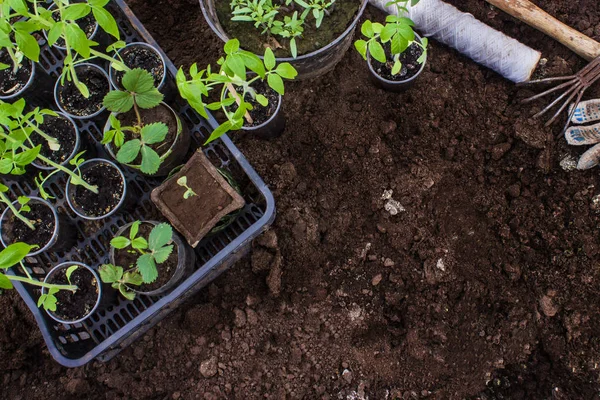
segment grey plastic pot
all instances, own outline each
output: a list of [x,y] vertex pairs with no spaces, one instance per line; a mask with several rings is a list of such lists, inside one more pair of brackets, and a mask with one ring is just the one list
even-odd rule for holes
[[[76,231],[68,218],[58,213],[56,209],[50,203],[43,199],[38,197],[30,197],[29,205],[40,203],[48,207],[54,219],[55,223],[54,230],[51,239],[45,245],[39,244],[39,248],[31,252],[26,256],[35,256],[48,251],[58,252],[68,250],[76,243]],[[5,248],[12,243],[9,238],[5,229],[8,220],[13,214],[11,210],[7,207],[2,214],[0,218],[0,241]],[[19,207],[18,200],[12,203],[15,207]]]
[[[156,296],[168,292],[174,288],[185,278],[192,272],[195,261],[195,254],[192,248],[185,242],[181,238],[177,232],[173,231],[172,239],[177,248],[178,263],[175,272],[169,281],[161,287],[155,290],[146,292],[134,289],[136,287],[130,287],[131,290],[138,294],[149,296]],[[120,228],[115,235],[115,237],[122,236],[130,227],[134,223],[129,223]],[[111,246],[109,255],[110,263],[116,266],[115,259],[115,249]],[[142,221],[142,225],[146,223],[155,226],[160,223],[156,221]]]
[[[74,119],[81,120],[88,120],[93,119],[103,113],[106,109],[104,105],[95,112],[89,115],[76,115],[68,111],[60,101],[58,93],[61,86],[61,76],[56,81],[54,88],[54,99],[56,104],[61,111],[62,112],[67,115]],[[74,68],[78,69],[87,68],[94,69],[100,72],[106,79],[109,88],[110,90],[110,82],[109,77],[105,70],[95,64],[89,63],[81,63]]]
[[[142,47],[147,48],[158,55],[162,63],[163,69],[163,75],[162,79],[157,87],[160,91],[165,84],[167,75],[167,70],[165,60],[161,52],[159,51],[153,46],[147,43],[141,42],[134,42],[128,44],[123,48],[118,51],[118,55],[125,51],[134,47]],[[109,76],[110,82],[112,87],[117,90],[121,90],[123,88],[117,83],[116,76],[116,70],[109,65]],[[129,66],[131,69],[136,68],[140,66]]]
[[[97,299],[94,305],[86,315],[76,320],[68,320],[61,318],[54,312],[47,310],[46,311],[49,316],[56,321],[63,324],[75,324],[83,322],[88,318],[99,308],[103,294],[103,290],[100,278],[94,270],[84,263],[68,261],[60,264],[53,268],[46,276],[43,283],[53,283],[48,281],[60,270],[76,265],[82,268],[84,268],[91,272],[96,282],[96,286],[98,290]],[[46,294],[48,288],[42,288],[42,294]],[[59,303],[56,307],[60,307]]]
[[[63,166],[67,166],[69,162],[79,151],[81,146],[81,142],[79,130],[76,124],[71,117],[61,112],[56,113],[61,117],[62,117],[68,120],[73,127],[74,134],[76,139],[74,147],[68,158],[67,158],[59,165]],[[54,167],[42,164],[36,160],[31,163],[37,168],[42,170],[51,171],[56,169]]]
[[[426,57],[424,61],[416,74],[410,78],[405,80],[398,81],[394,81],[386,79],[382,77],[377,73],[373,67],[372,63],[372,59],[370,54],[367,50],[367,62],[369,70],[376,83],[382,88],[387,91],[394,92],[403,92],[407,90],[413,86],[417,78],[420,76],[424,69],[427,61]],[[421,42],[421,37],[415,33],[416,38]]]
[[31,107],[47,107],[53,103],[52,98],[54,83],[54,79],[35,63],[30,60],[24,59],[31,64],[31,73],[27,82],[21,89],[13,93],[4,95],[0,93],[0,101],[13,102],[26,95],[27,95],[27,104]]
[[[342,34],[338,38],[321,48],[310,53],[300,55],[296,58],[290,57],[280,57],[276,58],[277,63],[288,62],[292,64],[297,70],[298,74],[295,80],[304,80],[313,79],[323,75],[333,69],[336,65],[343,57],[348,49],[352,44],[354,30],[368,2],[367,0],[361,0],[361,4],[353,20]],[[218,37],[225,42],[231,38],[227,34],[220,24],[215,7],[215,0],[199,0],[202,12],[208,24]],[[261,59],[263,55],[258,55]]]
[[[191,140],[189,129],[176,112],[167,104],[163,102],[160,104],[165,107],[174,115],[177,122],[177,127],[178,133],[172,145],[160,158],[162,162],[157,172],[151,175],[144,173],[140,170],[140,165],[128,164],[123,164],[128,167],[134,169],[139,173],[145,176],[158,177],[168,175],[171,170],[182,163],[188,151]],[[104,146],[106,150],[114,160],[117,160],[116,155],[110,142]],[[104,132],[110,131],[111,127],[110,119],[107,119],[105,125]]]

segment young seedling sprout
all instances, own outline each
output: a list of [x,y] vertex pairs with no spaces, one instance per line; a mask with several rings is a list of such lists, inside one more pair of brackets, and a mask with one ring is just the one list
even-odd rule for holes
[[30,198],[23,196],[18,197],[19,210],[15,207],[8,197],[6,193],[9,193],[9,188],[3,184],[0,184],[0,202],[2,203],[12,211],[13,215],[19,219],[28,227],[32,230],[35,230],[35,226],[33,221],[24,216],[22,213],[32,211],[28,204],[30,202]]
[[[213,73],[209,64],[205,70],[199,71],[196,64],[192,65],[189,72],[191,79],[187,79],[183,69],[179,70],[176,78],[179,91],[182,97],[203,117],[208,118],[205,107],[211,110],[221,109],[228,119],[213,131],[206,143],[213,141],[229,131],[240,129],[243,125],[245,119],[249,124],[253,122],[248,112],[253,108],[251,103],[245,100],[248,96],[264,107],[268,105],[268,99],[262,94],[256,92],[252,84],[259,80],[265,81],[273,90],[281,95],[284,95],[284,83],[282,78],[289,79],[294,79],[298,73],[290,63],[282,63],[276,66],[276,59],[271,49],[267,48],[264,54],[264,62],[253,53],[240,49],[238,39],[231,39],[225,44],[224,49],[226,56],[218,61],[220,68],[219,73]],[[215,89],[220,89],[219,101],[211,103],[205,103],[210,91]],[[237,104],[237,109],[232,112],[230,108],[233,104]],[[240,95],[235,88],[241,88],[243,93]],[[257,76],[251,76],[246,73],[251,71]]]
[[[133,162],[141,152],[141,171],[148,174],[153,174],[157,172],[162,162],[161,156],[149,145],[163,142],[168,134],[168,127],[163,121],[144,125],[139,109],[150,109],[159,105],[163,101],[163,96],[155,86],[154,78],[147,70],[136,68],[125,73],[122,80],[124,90],[115,90],[108,93],[103,100],[106,108],[114,113],[125,113],[133,109],[136,116],[136,123],[132,126],[122,126],[120,120],[114,115],[109,116],[112,129],[105,133],[101,144],[113,143],[118,150],[116,157],[119,162],[126,164]],[[133,138],[125,141],[125,133],[130,133]],[[162,159],[167,157],[169,152],[162,155]]]
[[180,186],[186,189],[186,190],[183,195],[183,199],[187,199],[193,196],[197,196],[197,192],[196,194],[187,184],[187,177],[185,176],[181,176],[183,177],[178,178],[176,182]]
[[128,285],[133,285],[138,286],[144,283],[148,284],[154,282],[158,276],[157,264],[162,264],[168,259],[173,250],[174,246],[172,242],[173,231],[171,226],[166,223],[162,223],[155,226],[151,231],[147,240],[138,235],[141,222],[137,221],[131,225],[128,238],[123,236],[119,236],[112,239],[110,243],[113,248],[120,250],[130,248],[128,251],[132,254],[139,254],[135,265],[128,266],[126,272],[123,267],[110,264],[103,265],[99,270],[101,279],[103,282],[112,284],[112,287],[119,290],[125,297],[131,300],[136,296],[128,291]]
[[[62,290],[68,290],[74,292],[79,288],[75,285],[72,285],[68,275],[69,285],[58,285],[46,283],[33,279],[26,268],[23,264],[23,258],[38,246],[31,246],[22,242],[18,242],[8,246],[0,252],[0,270],[4,271],[0,273],[0,289],[11,289],[14,287],[12,282],[21,282],[29,284],[33,286],[42,287],[48,289],[48,293],[41,295],[38,301],[38,307],[42,306],[47,310],[52,311],[56,311],[56,304],[57,300],[55,294]],[[25,273],[26,277],[7,274],[4,272],[18,264],[21,264],[22,269]]]
[[359,39],[355,43],[355,47],[364,59],[367,60],[367,51],[376,60],[384,64],[388,63],[383,44],[389,43],[392,57],[391,74],[396,75],[402,70],[402,64],[399,58],[401,54],[409,48],[413,43],[421,47],[422,53],[416,63],[422,64],[426,59],[428,42],[427,38],[422,38],[420,42],[414,39],[416,38],[413,28],[414,23],[410,18],[402,16],[408,13],[406,5],[410,2],[414,7],[420,0],[394,0],[387,3],[385,7],[396,6],[397,10],[397,15],[388,15],[386,18],[386,24],[374,23],[366,19],[361,28],[361,32],[368,40]]

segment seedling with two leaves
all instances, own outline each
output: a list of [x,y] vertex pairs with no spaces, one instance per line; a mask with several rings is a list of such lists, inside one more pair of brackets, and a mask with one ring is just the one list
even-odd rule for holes
[[178,178],[176,182],[178,185],[186,189],[186,190],[183,195],[183,198],[186,199],[191,198],[189,197],[197,196],[197,193],[190,188],[187,183],[187,176],[183,176],[179,178]]
[[0,202],[10,209],[14,216],[21,220],[22,222],[32,230],[35,230],[35,221],[31,220],[22,214],[31,211],[31,207],[27,204],[30,202],[30,198],[23,196],[19,196],[18,199],[19,209],[10,200],[7,195],[9,189],[5,184],[0,184]]
[[[134,110],[136,117],[136,123],[132,126],[123,126],[115,114],[110,115],[111,129],[105,132],[102,144],[113,143],[118,150],[116,157],[118,161],[124,164],[131,164],[141,153],[141,161],[140,170],[145,173],[150,174],[156,173],[164,159],[170,154],[170,149],[161,156],[150,146],[163,142],[168,134],[168,126],[162,122],[144,124],[139,109],[150,109],[158,106],[163,101],[163,96],[155,86],[154,78],[147,70],[136,68],[125,73],[122,80],[124,90],[115,90],[108,93],[103,100],[106,108],[114,113],[124,113]],[[126,141],[126,133],[131,134],[132,139]]]
[[[291,64],[287,63],[276,64],[275,56],[271,49],[267,48],[264,54],[264,63],[259,57],[252,53],[241,49],[238,39],[231,39],[225,44],[224,49],[226,56],[218,60],[220,67],[219,73],[213,73],[209,64],[205,70],[199,71],[197,65],[193,64],[189,71],[191,79],[187,78],[182,68],[178,72],[176,78],[178,88],[181,95],[203,117],[208,118],[205,108],[212,110],[222,110],[228,119],[213,131],[206,143],[213,141],[229,131],[239,129],[244,125],[244,121],[253,122],[249,112],[253,107],[248,98],[254,99],[260,105],[264,107],[268,105],[268,99],[262,94],[258,93],[251,85],[259,80],[265,81],[269,87],[282,96],[285,92],[283,79],[293,79],[297,76],[297,72]],[[207,99],[211,90],[220,90],[219,101],[207,104]],[[234,112],[231,108],[234,104],[238,105]],[[246,74],[251,71],[254,76]],[[240,88],[242,93],[237,93]]]

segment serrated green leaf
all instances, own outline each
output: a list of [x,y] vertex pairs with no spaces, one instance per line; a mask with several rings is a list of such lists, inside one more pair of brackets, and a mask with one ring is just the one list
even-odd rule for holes
[[146,93],[155,89],[154,82],[154,78],[151,73],[141,68],[135,68],[125,73],[122,79],[122,83],[124,88],[130,92],[138,94]]
[[131,244],[131,241],[124,237],[121,236],[113,238],[110,242],[111,246],[115,248],[116,249],[123,249],[127,247]]
[[142,146],[141,150],[142,158],[140,168],[141,171],[145,173],[150,175],[155,174],[160,166],[161,162],[160,157],[153,149],[148,146]]
[[126,286],[121,284],[120,286],[119,284],[119,292],[120,292],[122,296],[128,300],[132,301],[134,300],[136,296],[135,292],[131,291],[128,290]]
[[130,93],[123,91],[113,90],[106,95],[103,100],[103,104],[109,111],[119,113],[123,113],[127,112],[132,109],[134,105],[134,101],[133,97]]
[[117,283],[122,279],[123,275],[123,268],[119,266],[115,266],[111,264],[105,264],[100,267],[98,271],[102,282],[107,283]]
[[157,267],[152,254],[144,254],[138,258],[136,264],[137,268],[141,275],[144,283],[151,283],[155,281],[158,275]]
[[117,154],[117,160],[122,163],[126,164],[130,163],[135,160],[140,152],[142,145],[141,141],[138,139],[133,139],[124,143],[119,150]]
[[169,257],[172,252],[174,247],[173,245],[168,245],[170,246],[165,246],[159,249],[154,251],[153,254],[155,259],[158,264],[165,262]]
[[143,250],[148,248],[148,244],[146,240],[147,239],[141,238],[143,237],[139,237],[134,239],[133,239],[131,244],[132,246],[132,248],[136,249]]
[[167,125],[161,122],[158,122],[150,124],[144,126],[141,131],[141,137],[142,141],[146,144],[153,144],[162,142],[166,137],[169,130]]
[[133,272],[126,272],[123,277],[123,280],[125,284],[139,286],[144,283],[142,277],[140,273],[136,271],[131,271]]
[[163,101],[164,95],[157,90],[159,89],[155,89],[150,91],[136,95],[135,98],[136,103],[140,108],[144,109],[148,109],[153,108],[159,105]]
[[154,227],[150,233],[148,241],[149,249],[156,250],[168,244],[172,239],[173,234],[173,230],[171,226],[167,223],[161,223]]

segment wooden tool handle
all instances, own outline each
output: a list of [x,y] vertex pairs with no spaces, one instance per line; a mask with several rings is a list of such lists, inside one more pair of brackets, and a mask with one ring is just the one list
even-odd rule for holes
[[600,55],[600,43],[584,35],[553,17],[534,4],[527,0],[485,0],[489,3],[495,6],[514,17],[539,30],[549,36],[555,39],[582,57],[589,61],[593,60]]

